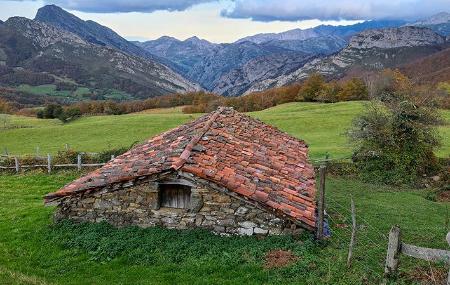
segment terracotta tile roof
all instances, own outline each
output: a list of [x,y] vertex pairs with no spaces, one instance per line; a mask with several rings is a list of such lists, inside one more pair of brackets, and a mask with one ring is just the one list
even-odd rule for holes
[[65,186],[57,192],[46,195],[46,201],[84,191],[96,189],[113,183],[129,181],[141,176],[146,176],[169,170],[181,170],[223,186],[230,190],[286,215],[311,227],[315,227],[315,182],[313,166],[307,161],[308,148],[304,142],[259,121],[237,112],[230,108],[223,107],[194,121],[164,133],[149,140],[111,161],[101,168]]

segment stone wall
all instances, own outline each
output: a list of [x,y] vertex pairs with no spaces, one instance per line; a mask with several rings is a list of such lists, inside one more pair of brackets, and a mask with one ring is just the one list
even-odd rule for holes
[[182,229],[196,227],[208,229],[220,234],[259,235],[290,233],[297,233],[301,230],[295,225],[286,220],[281,219],[266,209],[261,208],[258,204],[240,197],[236,194],[218,186],[191,176],[183,178],[192,186],[190,205],[187,209],[165,208],[159,208],[159,195],[158,184],[169,179],[178,179],[179,175],[172,174],[163,178],[159,177],[151,177],[137,181],[128,182],[124,184],[111,186],[94,192],[65,198],[61,201],[55,216],[57,220],[68,218],[73,220],[95,222],[106,221],[116,226],[136,225],[142,227],[161,226],[169,228]]

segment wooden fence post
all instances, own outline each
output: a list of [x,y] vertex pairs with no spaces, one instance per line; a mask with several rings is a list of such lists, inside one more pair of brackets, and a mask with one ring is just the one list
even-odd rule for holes
[[349,246],[349,250],[348,254],[347,265],[349,267],[351,266],[351,262],[353,250],[354,245],[356,236],[356,226],[357,228],[356,221],[356,213],[354,201],[352,196],[351,200],[351,204],[352,222],[352,229],[351,238]]
[[319,169],[320,182],[319,186],[318,207],[318,212],[317,231],[316,236],[318,240],[319,240],[323,239],[324,221],[325,196],[325,184],[326,166],[322,165],[321,165]]
[[4,153],[7,157],[9,155],[8,148],[6,147],[4,147]]
[[[450,232],[448,232],[446,236],[446,240],[450,247]],[[450,268],[449,270],[447,280],[447,285],[450,285]]]
[[19,161],[17,157],[14,157],[15,161],[15,167],[16,173],[19,173],[20,169],[20,166]]
[[47,156],[47,165],[48,173],[51,173],[52,168],[51,163],[51,156],[49,153]]
[[78,171],[80,171],[82,167],[82,158],[81,154],[78,154],[77,157],[77,167]]
[[400,228],[397,224],[396,226],[393,226],[389,234],[389,238],[387,254],[386,259],[385,270],[384,274],[385,278],[387,278],[393,276],[397,272],[399,260],[399,256],[401,248],[401,232]]

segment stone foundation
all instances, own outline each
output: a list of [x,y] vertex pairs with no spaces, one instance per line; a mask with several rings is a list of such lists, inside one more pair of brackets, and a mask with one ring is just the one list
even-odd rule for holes
[[[278,217],[269,210],[262,208],[256,203],[240,197],[235,193],[231,193],[226,189],[189,175],[180,180],[180,174],[171,173],[162,177],[149,177],[124,184],[107,187],[97,191],[68,197],[61,200],[55,216],[56,220],[69,219],[79,221],[98,222],[105,221],[117,227],[132,225],[143,227],[160,226],[168,228],[185,229],[194,227],[207,229],[220,234],[257,235],[298,233],[302,230],[289,221]],[[168,183],[166,182],[180,181],[191,186],[190,205],[184,209],[159,207],[159,183]]]

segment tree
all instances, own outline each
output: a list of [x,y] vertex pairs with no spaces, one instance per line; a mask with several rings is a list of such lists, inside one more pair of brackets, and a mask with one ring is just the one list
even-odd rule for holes
[[324,79],[322,75],[318,73],[312,73],[304,82],[302,86],[299,91],[298,96],[299,97],[305,101],[315,101],[318,96],[319,96],[320,92],[324,87],[325,83]]
[[365,83],[361,79],[357,78],[353,78],[350,80],[348,80],[342,84],[342,88],[337,95],[339,100],[339,101],[360,100],[367,99],[368,97],[368,90]]
[[440,121],[438,113],[430,100],[422,100],[423,98],[415,95],[411,84],[397,73],[388,73],[381,77],[378,83],[379,88],[374,99],[367,106],[366,111],[355,120],[352,128],[349,132],[349,136],[356,144],[353,159],[358,167],[363,178],[367,180],[391,184],[414,183],[421,175],[426,174],[436,169],[438,162],[433,152],[439,144],[439,138],[437,133],[436,126]]

